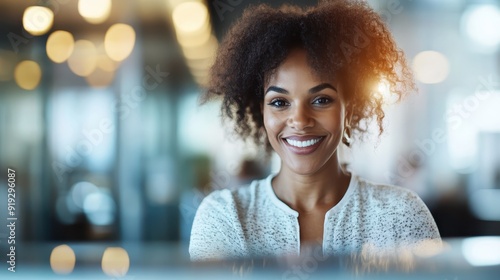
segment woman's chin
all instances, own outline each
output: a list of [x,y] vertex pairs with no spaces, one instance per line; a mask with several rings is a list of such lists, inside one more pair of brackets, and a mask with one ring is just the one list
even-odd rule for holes
[[281,170],[285,172],[284,168],[285,169],[292,174],[308,176],[306,175],[316,175],[324,171],[331,172],[330,167],[333,167],[339,163],[336,162],[336,156],[334,154],[328,157],[314,157],[316,158],[308,157],[299,157],[287,155],[283,155],[282,160],[282,166]]
[[300,175],[305,176],[317,174],[320,169],[321,169],[320,166],[314,165],[307,165],[301,164],[298,164],[294,165],[287,165],[289,166],[288,170],[297,175]]

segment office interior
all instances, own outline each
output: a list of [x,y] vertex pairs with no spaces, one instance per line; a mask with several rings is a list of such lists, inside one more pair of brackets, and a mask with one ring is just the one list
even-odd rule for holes
[[[277,7],[283,4],[312,5],[317,1],[295,0],[258,1],[244,0],[78,0],[0,0],[0,171],[0,221],[8,221],[9,174],[15,173],[15,193],[16,241],[40,249],[44,257],[30,257],[48,265],[54,249],[85,252],[86,248],[97,248],[94,254],[99,259],[108,245],[127,256],[127,245],[135,252],[144,247],[154,251],[154,244],[165,245],[167,258],[188,258],[187,250],[191,224],[200,201],[213,190],[224,188],[234,189],[279,170],[280,162],[276,155],[267,156],[257,145],[238,139],[231,130],[230,123],[221,122],[219,100],[201,105],[199,101],[218,46],[229,28],[249,5],[264,3]],[[412,68],[418,90],[399,102],[387,99],[384,132],[379,137],[375,123],[370,124],[370,134],[367,139],[356,141],[351,148],[341,147],[340,155],[353,172],[373,181],[401,186],[415,191],[429,207],[444,240],[491,240],[481,250],[500,252],[500,164],[500,2],[491,0],[457,1],[368,0],[369,4],[384,18]],[[5,227],[0,232],[0,238],[5,246],[10,233]],[[382,94],[387,93],[387,87],[382,80],[376,89]],[[493,256],[495,266],[500,266],[499,253]],[[19,255],[19,270],[23,261]]]

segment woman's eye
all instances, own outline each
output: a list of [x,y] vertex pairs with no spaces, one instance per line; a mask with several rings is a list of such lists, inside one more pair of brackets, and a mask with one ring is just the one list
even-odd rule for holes
[[267,104],[278,108],[279,108],[283,107],[287,105],[287,102],[283,100],[277,99],[275,100],[274,100]]
[[325,97],[321,97],[316,99],[313,101],[313,104],[318,104],[323,105],[328,104],[332,102],[331,99]]

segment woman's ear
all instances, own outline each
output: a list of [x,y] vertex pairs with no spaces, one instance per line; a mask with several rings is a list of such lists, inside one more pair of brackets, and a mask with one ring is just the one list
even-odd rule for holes
[[352,120],[352,108],[349,107],[351,106],[346,106],[344,118],[344,126],[349,128]]
[[344,128],[342,137],[342,141],[347,147],[351,147],[352,137],[351,121],[352,115],[351,110],[346,109],[344,117]]

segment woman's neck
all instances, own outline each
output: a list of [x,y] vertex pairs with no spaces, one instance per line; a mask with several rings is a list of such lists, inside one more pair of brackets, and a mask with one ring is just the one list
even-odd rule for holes
[[312,174],[298,174],[283,165],[277,176],[273,179],[272,186],[278,198],[297,211],[304,213],[320,210],[326,211],[338,203],[344,195],[350,182],[350,175],[345,173],[340,166],[336,158]]

